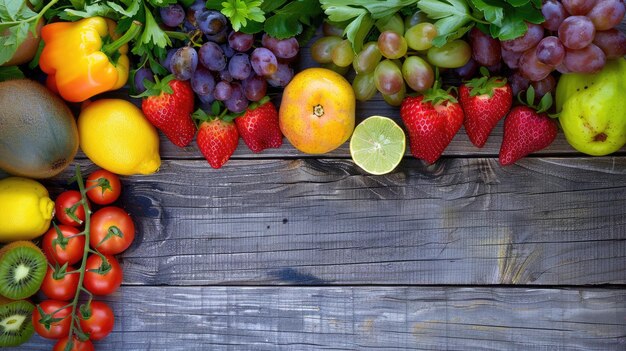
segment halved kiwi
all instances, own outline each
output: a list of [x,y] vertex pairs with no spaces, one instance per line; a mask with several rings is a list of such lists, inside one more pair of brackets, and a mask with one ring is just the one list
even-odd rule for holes
[[32,323],[32,316],[35,306],[30,302],[23,300],[14,301],[0,297],[0,347],[17,346],[29,340],[35,331]]
[[15,300],[23,299],[34,295],[39,289],[45,276],[47,269],[47,261],[45,255],[36,245],[29,241],[17,241],[3,247],[0,251],[0,295]]

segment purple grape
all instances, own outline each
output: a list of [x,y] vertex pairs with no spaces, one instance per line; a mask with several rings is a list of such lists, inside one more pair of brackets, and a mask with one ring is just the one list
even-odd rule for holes
[[189,80],[195,71],[197,67],[198,63],[198,55],[195,49],[190,47],[185,46],[178,49],[174,54],[171,59],[171,69],[176,79],[181,80]]
[[507,40],[501,42],[501,46],[506,50],[518,52],[523,52],[537,45],[538,42],[543,38],[544,34],[544,30],[543,26],[527,22],[528,29],[525,34],[515,39]]
[[267,81],[271,86],[276,87],[284,87],[290,82],[294,75],[294,70],[287,65],[283,63],[279,63],[277,71],[275,73],[268,77]]
[[208,41],[214,42],[220,44],[226,43],[227,42],[228,28],[225,28],[225,29],[218,33],[214,35],[205,35]]
[[228,36],[228,43],[230,47],[237,51],[242,52],[248,51],[252,47],[254,39],[252,34],[248,34],[240,32],[232,31]]
[[191,85],[194,92],[199,95],[207,95],[212,93],[214,89],[215,85],[215,80],[211,72],[204,67],[199,65],[194,73],[191,78]]
[[186,19],[191,27],[189,31],[197,29],[197,22],[196,17],[198,14],[206,9],[205,4],[205,0],[195,0],[195,2],[187,8],[186,15]]
[[224,81],[231,82],[233,81],[233,78],[228,69],[225,69],[219,72],[219,78]]
[[237,53],[231,58],[228,64],[228,69],[230,73],[233,78],[239,80],[243,80],[249,77],[252,70],[248,54],[241,53]]
[[183,23],[185,19],[185,11],[181,5],[177,4],[173,4],[168,6],[160,8],[160,15],[163,22],[166,26],[172,27],[176,27]]
[[200,106],[198,106],[204,110],[211,110],[211,105],[215,100],[213,94],[209,94],[205,95],[197,95],[199,100],[200,100]]
[[221,48],[218,44],[211,42],[206,42],[200,47],[199,52],[199,60],[201,65],[212,71],[220,71],[226,68],[226,58]]
[[512,89],[513,96],[517,96],[519,92],[524,91],[529,87],[530,83],[530,81],[524,77],[518,72],[517,71],[508,77],[508,81]]
[[479,64],[472,58],[469,59],[469,60],[464,66],[454,69],[454,71],[460,78],[464,79],[468,79],[472,78],[477,71],[479,67]]
[[232,89],[232,94],[230,98],[224,101],[224,103],[227,109],[234,113],[239,113],[244,111],[248,106],[248,101],[245,97],[241,85],[238,83],[231,83]]
[[206,9],[200,12],[196,12],[195,17],[198,27],[205,35],[210,36],[215,35],[225,30],[228,26],[228,22],[225,16],[218,11]]
[[519,65],[518,66],[519,59],[523,53],[524,52],[518,52],[507,50],[502,47],[501,54],[502,59],[507,66],[512,69],[517,69]]
[[173,48],[168,50],[166,56],[160,62],[160,63],[168,72],[172,73],[171,66],[171,60],[173,56],[178,49],[177,48]]
[[499,41],[484,33],[476,27],[473,27],[469,34],[470,44],[472,48],[472,58],[482,66],[492,66],[500,62],[501,58],[501,45]]
[[254,50],[251,55],[251,64],[254,71],[257,75],[264,76],[268,76],[276,72],[278,68],[278,64],[276,56],[272,53],[269,49],[260,47]]
[[234,49],[229,45],[225,43],[220,45],[226,57],[229,59],[236,53]]
[[242,85],[246,98],[251,101],[258,101],[262,99],[266,95],[267,87],[267,83],[264,78],[254,74],[247,79],[242,82]]
[[228,100],[231,96],[233,92],[233,91],[232,87],[230,83],[226,81],[221,81],[216,84],[213,94],[217,100],[223,101]]
[[295,58],[299,51],[299,44],[297,40],[293,37],[287,39],[279,40],[276,42],[273,49],[269,49],[275,54],[277,58],[284,59],[290,59]]
[[142,93],[146,90],[144,81],[147,80],[154,83],[154,79],[152,71],[149,69],[144,67],[139,69],[135,72],[134,79],[134,85],[135,89],[138,94]]
[[563,60],[565,55],[565,49],[558,37],[552,36],[548,36],[540,41],[536,48],[536,54],[537,58],[541,63],[555,67],[560,64]]

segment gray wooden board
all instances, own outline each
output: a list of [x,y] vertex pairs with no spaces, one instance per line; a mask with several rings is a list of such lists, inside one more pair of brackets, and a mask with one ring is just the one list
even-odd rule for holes
[[[110,302],[117,317],[114,331],[107,339],[96,343],[97,350],[294,350],[552,350],[609,351],[626,349],[626,291],[610,289],[535,289],[513,288],[399,287],[141,287],[123,286],[119,292],[103,299]],[[36,337],[20,350],[43,350],[50,349],[51,341]]]
[[[557,285],[598,284],[625,284],[626,277],[626,157],[606,158],[542,158],[526,159],[513,166],[500,167],[495,159],[447,159],[429,167],[413,159],[405,159],[399,169],[389,175],[376,177],[365,174],[349,160],[233,160],[219,170],[212,170],[205,161],[164,161],[161,170],[154,175],[125,178],[122,204],[136,220],[138,232],[134,244],[122,255],[126,283],[139,285],[272,284],[302,285],[341,284],[523,284]],[[68,170],[57,182],[63,182],[71,176]],[[53,195],[60,190],[52,182]],[[94,169],[91,163],[85,174]]]

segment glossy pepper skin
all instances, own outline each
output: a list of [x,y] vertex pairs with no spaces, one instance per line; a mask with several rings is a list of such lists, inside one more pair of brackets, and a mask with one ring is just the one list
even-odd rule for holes
[[42,29],[41,36],[45,44],[41,54],[39,64],[42,71],[48,74],[47,86],[56,91],[67,101],[74,102],[80,102],[100,93],[121,88],[127,81],[129,74],[129,59],[127,55],[128,47],[126,43],[115,49],[111,58],[102,50],[107,36],[113,39],[118,39],[119,35],[114,32],[116,25],[114,21],[100,17],[91,17],[75,22],[58,22],[45,25]]

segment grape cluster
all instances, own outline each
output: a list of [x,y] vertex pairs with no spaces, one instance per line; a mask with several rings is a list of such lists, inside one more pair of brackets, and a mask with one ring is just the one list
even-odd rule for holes
[[622,20],[626,11],[624,3],[620,0],[548,0],[543,2],[542,11],[545,21],[540,25],[529,23],[526,34],[516,39],[501,42],[501,51],[502,59],[509,68],[517,71],[511,80],[521,87],[529,82],[543,90],[553,86],[557,83],[550,73],[555,70],[561,73],[595,73],[603,68],[607,59],[618,58],[626,54],[626,35],[615,28]]
[[[298,41],[295,37],[280,40],[264,34],[254,35],[232,30],[228,20],[221,12],[206,9],[204,1],[198,0],[185,10],[179,3],[160,8],[160,16],[164,25],[180,32],[188,33],[189,42],[180,47],[170,49],[161,63],[177,80],[189,80],[193,90],[199,99],[201,107],[207,109],[216,100],[221,101],[228,110],[234,113],[244,112],[250,103],[261,100],[266,94],[268,87],[285,87],[293,77],[294,72],[290,65],[296,58],[300,49]],[[152,73],[147,69],[139,69],[135,76],[135,86],[142,91],[144,78],[151,80]]]
[[445,68],[457,68],[465,65],[470,59],[472,53],[469,44],[462,40],[454,40],[439,48],[433,46],[433,39],[438,35],[436,27],[420,11],[403,19],[396,13],[384,27],[377,28],[380,33],[375,40],[366,42],[360,51],[355,53],[350,42],[342,37],[342,31],[326,23],[323,27],[324,36],[315,41],[311,48],[312,58],[323,66],[344,74],[352,67],[356,74],[352,84],[357,100],[368,101],[379,91],[387,103],[394,106],[399,106],[406,95],[408,89],[418,92],[422,92],[432,87],[435,77],[433,66]]

